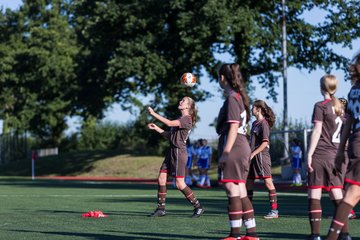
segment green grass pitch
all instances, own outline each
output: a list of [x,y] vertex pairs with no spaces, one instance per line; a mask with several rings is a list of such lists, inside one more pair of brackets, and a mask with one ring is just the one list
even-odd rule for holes
[[[63,240],[70,239],[74,240],[79,239],[122,239],[129,240],[142,239],[146,240],[165,239],[218,239],[227,236],[229,230],[227,214],[227,200],[223,189],[219,188],[193,190],[207,211],[200,219],[191,219],[192,208],[180,192],[169,187],[167,205],[167,216],[153,219],[146,216],[156,208],[156,185],[150,184],[107,182],[86,182],[54,181],[18,179],[3,179],[0,182],[0,239],[37,239],[59,239]],[[304,191],[278,191],[278,198],[280,215],[280,219],[266,220],[261,217],[268,212],[267,192],[262,190],[255,192],[254,203],[258,234],[260,238],[272,240],[279,239],[304,239],[310,229],[307,217],[307,197]],[[323,201],[323,217],[321,235],[325,235],[329,226],[333,209],[330,200],[324,194]],[[109,217],[96,219],[88,218],[82,218],[81,214],[92,210],[102,210]],[[351,220],[350,229],[353,239],[360,239],[360,220]]]

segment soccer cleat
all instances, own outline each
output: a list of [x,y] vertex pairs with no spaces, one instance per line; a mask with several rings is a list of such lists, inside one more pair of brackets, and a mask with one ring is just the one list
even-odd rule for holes
[[304,184],[300,183],[296,183],[295,185],[296,187],[300,187]]
[[322,240],[322,239],[319,235],[315,235],[313,234],[309,236],[304,240]]
[[165,209],[161,209],[157,208],[154,212],[155,213],[150,214],[149,217],[162,217],[166,215],[166,213]]
[[347,233],[340,233],[339,238],[338,236],[338,240],[352,240],[351,236]]
[[197,208],[195,208],[193,213],[192,218],[197,218],[201,216],[204,212],[204,209],[201,207]]
[[350,212],[348,216],[349,221],[350,220],[358,218],[357,217],[355,213],[356,212]]
[[271,210],[268,214],[263,217],[266,219],[272,219],[280,217],[278,215],[278,210]]

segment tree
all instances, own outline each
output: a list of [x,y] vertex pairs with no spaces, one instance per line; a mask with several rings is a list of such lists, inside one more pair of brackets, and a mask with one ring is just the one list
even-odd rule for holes
[[[156,109],[170,118],[176,118],[178,101],[186,94],[198,101],[205,101],[212,93],[204,92],[199,84],[191,89],[180,87],[179,78],[184,72],[192,72],[198,75],[200,84],[203,80],[202,69],[215,80],[217,76],[217,68],[220,62],[216,55],[229,52],[241,66],[243,75],[249,82],[249,87],[255,81],[259,81],[264,88],[268,89],[269,96],[276,100],[278,81],[282,67],[281,58],[281,1],[221,0],[60,0],[52,0],[26,1],[18,13],[5,13],[0,20],[5,33],[1,33],[0,56],[2,61],[1,86],[4,91],[0,97],[0,102],[4,107],[4,115],[14,119],[14,127],[21,129],[30,128],[35,133],[46,138],[52,135],[57,139],[66,126],[64,120],[67,115],[81,115],[85,122],[94,118],[102,118],[104,110],[114,102],[120,103],[123,108],[131,111],[135,109],[143,110],[144,104],[139,100],[139,96],[145,96]],[[288,57],[288,65],[311,71],[319,67],[329,71],[332,67],[346,69],[349,60],[331,50],[334,43],[350,48],[352,40],[360,36],[359,18],[360,8],[356,1],[328,0],[287,1]],[[314,26],[303,19],[303,14],[314,9],[319,9],[327,14],[326,20]],[[146,124],[142,116],[138,123]]]
[[[74,10],[73,24],[74,24],[84,51],[79,66],[82,84],[84,84],[82,101],[79,101],[79,109],[91,109],[90,113],[101,116],[102,109],[115,101],[121,103],[124,109],[134,105],[141,106],[134,97],[138,94],[148,95],[154,94],[153,103],[159,105],[161,101],[165,107],[164,111],[173,109],[179,98],[187,92],[179,88],[178,79],[184,71],[193,71],[201,77],[200,70],[204,69],[215,78],[219,61],[215,56],[220,53],[229,52],[241,66],[244,76],[249,80],[249,84],[256,79],[269,91],[269,96],[276,99],[278,80],[282,68],[281,55],[281,3],[274,1],[200,0],[178,0],[120,1],[111,0],[95,1],[84,0],[73,2]],[[340,44],[345,47],[350,47],[352,40],[360,36],[358,19],[360,6],[354,1],[327,0],[319,1],[296,1],[289,1],[286,9],[288,32],[288,65],[311,71],[320,67],[329,71],[332,67],[346,69],[348,60],[332,50],[331,45]],[[320,9],[328,14],[324,23],[312,25],[303,19],[303,14],[314,9]],[[191,90],[190,95],[201,101],[211,96],[197,88]],[[85,96],[88,92],[93,93],[90,101],[85,100]]]
[[3,55],[3,59],[10,59],[12,63],[7,65],[9,74],[6,75],[1,87],[2,91],[1,97],[4,108],[3,118],[9,127],[15,131],[20,131],[28,130],[41,139],[44,145],[57,145],[66,127],[65,118],[70,115],[72,108],[71,103],[74,97],[73,93],[77,86],[73,84],[75,77],[74,71],[75,65],[74,59],[77,53],[76,38],[67,21],[66,8],[66,3],[60,0],[56,1],[48,1],[38,0],[36,1],[24,1],[19,11],[5,14],[2,26],[6,29],[9,34],[2,42],[1,46],[6,50],[7,55]]

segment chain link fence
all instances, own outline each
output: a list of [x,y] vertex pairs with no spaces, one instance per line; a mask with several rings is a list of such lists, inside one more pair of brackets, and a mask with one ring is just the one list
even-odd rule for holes
[[10,134],[1,134],[0,137],[0,165],[4,165],[4,164],[26,158],[28,154],[28,146],[26,134],[20,134],[22,135],[9,133]]
[[293,174],[291,164],[292,157],[291,150],[286,148],[286,145],[284,139],[285,133],[288,133],[289,137],[289,142],[288,146],[291,147],[294,139],[296,139],[301,142],[300,146],[302,151],[302,165],[301,174],[304,179],[306,175],[306,168],[307,164],[306,157],[307,149],[310,138],[311,133],[311,129],[303,129],[299,130],[286,130],[288,131],[281,130],[271,131],[270,140],[270,153],[273,165],[281,165],[281,175],[282,179],[287,180],[291,179]]

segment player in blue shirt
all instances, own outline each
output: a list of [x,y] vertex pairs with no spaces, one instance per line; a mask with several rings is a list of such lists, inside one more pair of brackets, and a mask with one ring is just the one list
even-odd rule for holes
[[292,158],[293,179],[291,186],[302,186],[301,171],[302,152],[301,147],[301,143],[298,139],[294,139],[293,142],[293,144],[290,149],[291,150]]
[[202,139],[201,142],[201,147],[199,148],[197,165],[199,169],[200,174],[200,178],[198,183],[198,187],[205,187],[210,188],[211,186],[210,179],[208,175],[208,169],[209,171],[212,155],[212,148],[206,144],[208,143],[206,139]]

